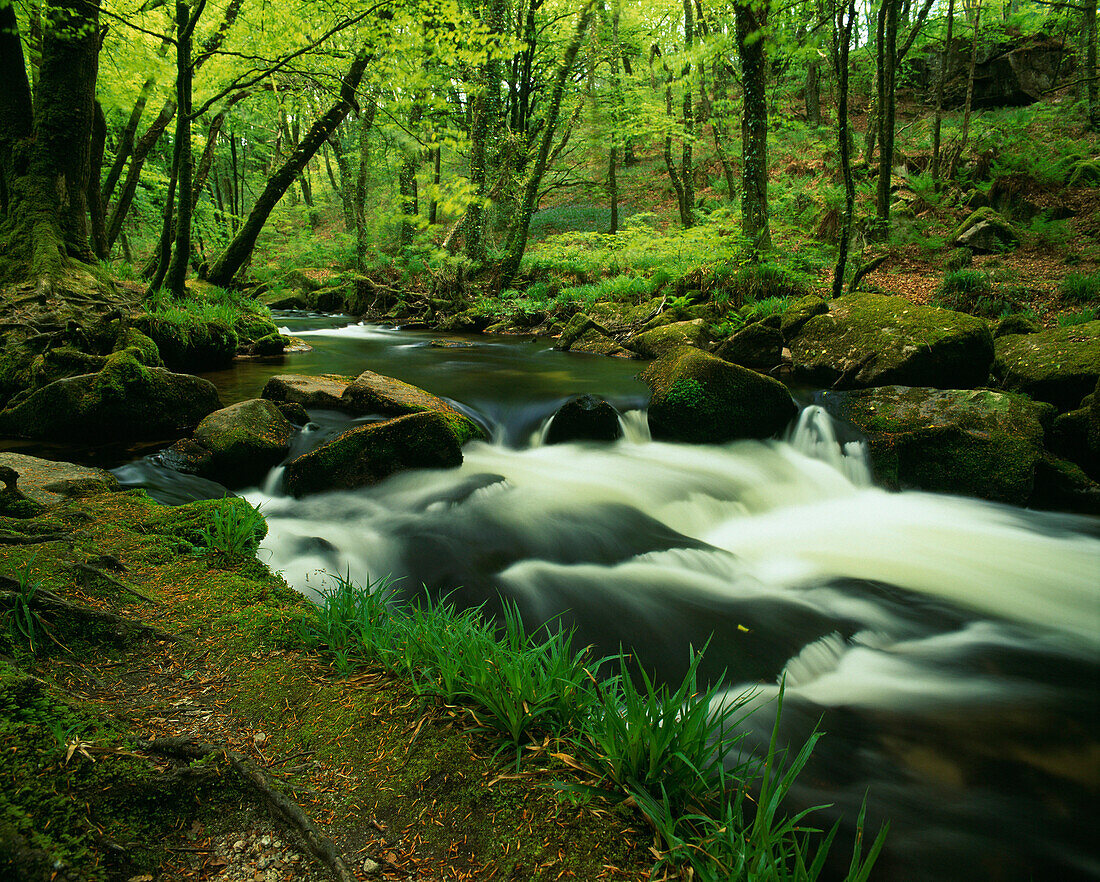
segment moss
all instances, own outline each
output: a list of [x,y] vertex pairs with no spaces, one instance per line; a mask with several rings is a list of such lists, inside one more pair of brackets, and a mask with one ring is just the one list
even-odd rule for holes
[[809,295],[790,302],[782,318],[780,327],[784,340],[789,340],[798,334],[804,325],[812,318],[828,312],[828,305],[823,298],[813,295]]
[[678,347],[686,345],[702,348],[711,342],[705,323],[701,318],[694,321],[672,323],[643,332],[632,337],[626,344],[628,348],[644,357],[650,358],[657,357]]
[[1092,390],[1100,377],[1100,320],[1023,335],[1007,335],[996,339],[996,357],[993,367],[993,374],[1007,390],[1024,392],[1034,398],[1049,402],[1064,411],[1076,408],[1084,396]]
[[990,224],[997,232],[999,238],[1007,242],[1016,243],[1020,241],[1019,233],[1011,223],[991,207],[985,206],[978,209],[968,216],[956,229],[951,237],[951,241],[956,241],[972,228],[983,222]]
[[120,332],[114,343],[113,351],[130,350],[134,358],[142,364],[147,366],[158,367],[164,364],[157,346],[150,337],[133,327],[128,327]]

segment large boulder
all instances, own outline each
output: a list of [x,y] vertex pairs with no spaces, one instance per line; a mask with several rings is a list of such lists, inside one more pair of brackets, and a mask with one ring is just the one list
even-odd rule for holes
[[993,376],[1006,390],[1023,392],[1034,398],[1052,403],[1061,411],[1074,409],[1095,386],[1100,378],[1100,319],[1092,322],[1028,334],[1002,336],[996,340],[996,356],[993,366]]
[[694,348],[682,347],[649,364],[642,377],[654,392],[649,407],[649,424],[654,439],[702,443],[719,443],[741,438],[767,438],[781,431],[798,411],[786,388],[777,381]]
[[291,440],[297,431],[273,402],[262,399],[251,399],[216,411],[203,419],[195,429],[194,441],[205,453],[195,473],[230,486],[242,486],[259,482],[269,470],[283,460],[289,451]]
[[832,415],[853,425],[867,437],[872,468],[877,482],[891,489],[909,488],[972,496],[1019,505],[1027,504],[1032,494],[1037,466],[1043,455],[1044,430],[1054,415],[1053,408],[1021,395],[980,390],[941,390],[893,385],[856,391],[824,393],[822,403]]
[[575,441],[615,441],[623,435],[618,413],[606,400],[593,395],[580,395],[567,402],[554,414],[547,428],[545,439],[545,444],[554,444]]
[[763,322],[756,322],[743,328],[719,345],[714,354],[726,361],[756,370],[763,371],[771,370],[782,362],[783,338],[780,329]]
[[583,313],[578,313],[570,319],[555,345],[556,350],[578,352],[592,354],[618,356],[627,356],[631,355],[612,338],[607,329]]
[[409,469],[458,467],[462,462],[461,444],[478,436],[480,429],[464,416],[430,411],[403,416],[354,428],[316,449],[291,461],[286,467],[285,485],[288,492],[298,497],[311,493],[373,485],[395,473]]
[[1005,218],[989,207],[981,207],[968,216],[956,230],[952,238],[952,244],[961,247],[965,247],[976,253],[995,253],[1018,246],[1020,240],[1019,233]]
[[261,397],[270,401],[295,403],[309,409],[343,410],[349,404],[341,399],[350,381],[348,378],[333,375],[311,376],[288,374],[282,374],[273,377],[266,383],[261,393]]
[[692,346],[705,349],[712,341],[705,323],[701,318],[696,320],[676,322],[656,327],[633,336],[626,342],[625,347],[644,358],[655,358],[681,346]]
[[945,388],[967,388],[985,384],[993,357],[993,341],[987,324],[979,318],[944,309],[917,305],[902,297],[855,293],[830,301],[827,312],[809,318],[790,342],[794,378],[816,385],[844,389],[873,387],[891,384]]
[[156,439],[183,434],[194,428],[202,418],[220,407],[217,389],[209,381],[193,376],[142,365],[128,349],[110,355],[101,371],[62,379],[16,396],[0,414],[0,433],[44,440],[86,441],[120,439]]
[[191,316],[186,319],[177,319],[158,314],[141,314],[132,321],[135,328],[152,340],[167,366],[172,370],[187,371],[209,370],[227,367],[236,355],[239,339],[235,331],[225,322],[219,319],[202,319]]
[[28,499],[40,505],[49,506],[59,503],[68,497],[89,495],[93,493],[110,491],[118,488],[118,481],[108,471],[65,462],[56,462],[31,456],[8,452],[0,452],[0,469],[11,469],[17,476],[16,489]]
[[452,405],[442,399],[408,383],[366,370],[347,386],[341,395],[341,410],[359,414],[401,415],[431,411],[453,414],[460,413]]
[[827,313],[829,309],[827,301],[821,297],[814,295],[807,295],[796,300],[789,302],[787,308],[782,315],[780,323],[780,329],[784,341],[789,341],[799,333],[808,321],[817,316]]

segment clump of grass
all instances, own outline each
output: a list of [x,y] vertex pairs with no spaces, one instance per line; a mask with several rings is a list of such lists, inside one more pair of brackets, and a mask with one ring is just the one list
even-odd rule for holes
[[1088,308],[1078,311],[1069,311],[1061,313],[1057,316],[1057,323],[1059,327],[1068,327],[1088,323],[1096,320],[1100,315],[1100,310],[1093,308]]
[[198,548],[230,557],[237,557],[255,554],[259,543],[266,534],[266,523],[260,511],[241,499],[226,500],[224,505],[220,505],[212,510],[209,521],[204,523],[199,535]]
[[969,269],[960,269],[947,272],[941,282],[937,297],[939,304],[949,309],[973,313],[979,306],[979,300],[990,297],[993,289],[992,280],[988,273]]
[[1100,273],[1087,274],[1071,273],[1064,278],[1059,288],[1061,294],[1066,301],[1074,303],[1083,303],[1100,299]]
[[31,577],[31,569],[35,560],[33,556],[25,565],[15,581],[11,599],[12,605],[5,615],[5,624],[10,641],[15,645],[25,641],[32,654],[37,652],[37,646],[40,636],[45,635],[46,629],[43,620],[33,606],[35,596],[40,586],[40,581]]
[[[306,646],[328,652],[343,673],[369,661],[408,677],[418,693],[466,705],[482,730],[500,740],[502,750],[514,750],[518,767],[524,746],[543,734],[554,737],[599,778],[601,791],[616,791],[633,799],[661,836],[667,849],[657,862],[686,866],[701,879],[815,879],[820,875],[838,827],[826,834],[803,824],[811,809],[788,817],[781,804],[820,736],[816,731],[786,767],[777,748],[778,720],[765,758],[739,757],[751,694],[723,701],[719,687],[699,683],[700,653],[692,653],[686,676],[678,686],[659,683],[645,670],[632,677],[626,655],[596,660],[588,648],[575,648],[572,632],[553,623],[528,632],[515,606],[506,603],[500,623],[489,618],[482,607],[460,610],[447,598],[400,599],[388,579],[360,586],[344,575],[320,593],[319,607],[304,617],[297,631]],[[848,879],[865,880],[882,847],[886,832],[880,832],[866,857],[860,855],[863,813]],[[591,793],[587,785],[559,784],[564,793]],[[599,681],[591,672],[609,664],[614,675]],[[747,811],[744,802],[756,794],[754,811]]]

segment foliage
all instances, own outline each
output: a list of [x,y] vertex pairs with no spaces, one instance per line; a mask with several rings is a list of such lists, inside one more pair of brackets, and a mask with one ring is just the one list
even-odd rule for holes
[[15,582],[15,586],[12,590],[11,607],[4,616],[5,625],[10,640],[15,646],[25,641],[31,652],[36,654],[39,637],[47,634],[46,627],[41,617],[33,607],[35,595],[41,586],[41,581],[31,576],[34,559],[33,555],[24,565]]
[[1081,324],[1085,324],[1096,320],[1100,315],[1100,309],[1096,308],[1087,308],[1079,311],[1071,311],[1059,313],[1057,317],[1057,323],[1059,327],[1067,327]]
[[[523,747],[542,734],[558,738],[598,777],[603,793],[609,788],[630,797],[651,822],[669,850],[657,862],[688,865],[703,878],[815,879],[820,873],[838,828],[824,836],[802,823],[812,809],[787,817],[781,805],[819,738],[816,732],[784,769],[777,746],[777,728],[762,761],[749,756],[729,762],[741,751],[745,735],[740,725],[750,712],[751,694],[725,699],[719,686],[699,683],[702,654],[692,652],[687,672],[678,686],[659,683],[645,670],[634,670],[625,653],[609,659],[593,659],[588,649],[574,648],[572,633],[552,622],[528,633],[515,606],[506,603],[498,625],[479,607],[460,610],[447,598],[403,600],[385,578],[359,587],[345,574],[320,592],[318,607],[304,616],[297,631],[306,646],[328,652],[340,672],[349,673],[362,663],[376,663],[408,678],[416,692],[467,706],[478,726],[521,759]],[[865,879],[887,835],[884,829],[861,860],[858,839],[847,879]],[[563,794],[585,794],[590,788],[560,784]],[[757,794],[755,815],[744,808],[751,793]],[[592,673],[607,665],[615,672],[600,680]]]
[[939,287],[937,296],[940,305],[953,310],[974,313],[984,299],[988,299],[993,290],[992,280],[988,273],[969,269],[959,269],[946,273]]
[[1065,300],[1072,303],[1086,303],[1100,298],[1100,273],[1087,274],[1071,273],[1066,276],[1059,287],[1060,293]]
[[202,525],[197,546],[207,552],[232,557],[254,555],[260,542],[266,533],[266,523],[260,511],[243,500],[226,498],[224,504],[211,508],[209,520]]

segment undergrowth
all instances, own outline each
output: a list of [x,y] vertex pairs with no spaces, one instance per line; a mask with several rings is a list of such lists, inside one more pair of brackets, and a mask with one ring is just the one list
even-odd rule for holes
[[[298,629],[304,643],[331,656],[338,671],[347,673],[368,662],[407,677],[416,693],[467,707],[481,729],[520,762],[524,748],[541,736],[555,737],[596,780],[596,785],[558,784],[563,793],[583,796],[594,792],[631,799],[659,833],[665,846],[656,863],[685,869],[704,880],[755,879],[815,879],[820,876],[839,826],[825,832],[805,823],[812,810],[786,815],[782,804],[820,735],[816,731],[792,759],[777,747],[781,692],[775,728],[765,757],[753,757],[744,747],[743,721],[751,712],[752,693],[724,700],[719,687],[700,684],[698,674],[702,654],[693,652],[687,673],[680,685],[667,686],[633,666],[625,652],[603,660],[574,645],[572,632],[552,621],[528,633],[515,607],[506,604],[499,624],[479,607],[461,610],[448,599],[411,601],[399,598],[387,579],[360,587],[345,575],[321,592],[319,607],[305,615]],[[864,819],[862,811],[847,879],[865,880],[883,845],[887,830],[878,833],[865,857],[861,852]],[[602,679],[594,673],[608,667],[615,673]]]

